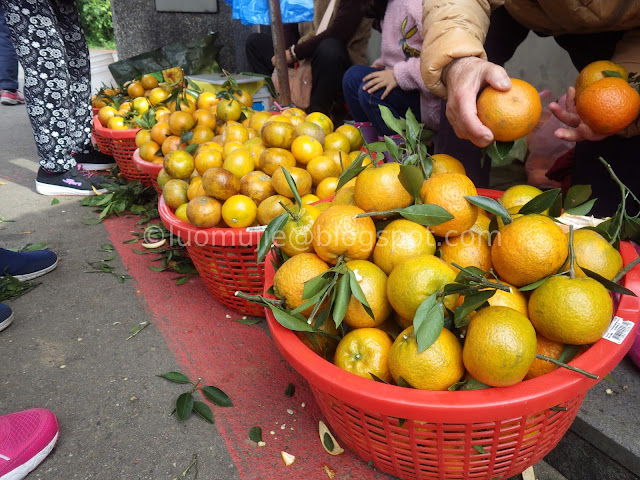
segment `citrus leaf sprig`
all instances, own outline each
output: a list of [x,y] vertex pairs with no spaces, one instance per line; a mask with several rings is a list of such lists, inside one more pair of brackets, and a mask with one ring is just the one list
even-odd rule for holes
[[368,212],[357,214],[356,218],[375,216],[385,217],[397,214],[407,219],[424,226],[438,225],[454,218],[448,211],[439,205],[431,204],[414,204],[406,207],[376,212]]
[[187,376],[180,372],[173,371],[157,375],[157,376],[178,384],[189,384],[193,386],[190,391],[183,393],[177,398],[175,407],[171,414],[176,413],[180,421],[186,420],[194,411],[211,424],[215,423],[213,413],[210,407],[204,402],[195,399],[194,394],[198,390],[210,401],[216,405],[222,407],[229,407],[233,406],[232,402],[228,395],[217,387],[213,386],[200,386],[201,379],[194,383]]

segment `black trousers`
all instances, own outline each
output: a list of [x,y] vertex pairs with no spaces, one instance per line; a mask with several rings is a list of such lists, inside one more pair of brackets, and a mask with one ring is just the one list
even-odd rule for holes
[[[572,171],[572,184],[588,184],[592,186],[594,198],[598,198],[592,211],[595,216],[608,216],[614,213],[620,201],[620,191],[618,185],[613,181],[598,159],[601,155],[611,165],[616,173],[636,195],[640,197],[640,164],[637,160],[640,155],[640,136],[629,138],[612,136],[597,142],[582,141],[576,144],[574,165]],[[485,48],[489,61],[503,66],[513,55],[515,51],[528,35],[529,30],[518,23],[510,16],[503,6],[492,13],[490,26],[485,44]],[[480,166],[481,151],[470,142],[458,138],[442,110],[440,129],[436,140],[435,153],[448,153],[459,159],[464,165],[469,176],[479,188],[489,186],[490,161],[486,161],[484,167]],[[604,33],[577,35],[563,35],[554,38],[557,44],[567,51],[574,65],[578,71],[593,61],[611,58],[616,44],[623,32],[605,32]]]
[[[350,58],[344,41],[330,36],[321,41],[316,48],[310,60],[312,73],[312,85],[310,103],[307,112],[318,111],[330,115],[335,100],[341,101],[342,77],[351,64]],[[263,33],[252,33],[247,39],[245,46],[246,55],[250,66],[253,72],[265,75],[272,75],[274,68],[271,62],[274,52],[271,36]]]

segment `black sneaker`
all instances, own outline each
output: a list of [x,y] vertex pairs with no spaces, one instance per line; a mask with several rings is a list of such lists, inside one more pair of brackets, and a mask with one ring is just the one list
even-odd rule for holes
[[36,183],[36,190],[39,194],[55,196],[60,195],[71,195],[84,196],[100,194],[108,192],[108,189],[103,187],[113,182],[108,179],[83,169],[79,164],[67,172],[57,173],[52,173],[47,171],[40,167],[37,174]]
[[112,156],[105,154],[94,149],[88,153],[73,153],[72,155],[78,164],[81,164],[84,170],[107,170],[116,166],[116,162]]

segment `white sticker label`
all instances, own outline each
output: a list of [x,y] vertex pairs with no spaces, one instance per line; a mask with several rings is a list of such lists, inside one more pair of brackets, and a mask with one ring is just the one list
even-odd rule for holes
[[606,332],[604,333],[603,338],[611,341],[617,344],[622,344],[625,339],[632,329],[634,325],[634,323],[630,321],[626,321],[620,317],[614,315],[614,317]]
[[246,229],[247,232],[262,232],[266,230],[267,226],[268,225],[262,225],[258,226],[248,227]]

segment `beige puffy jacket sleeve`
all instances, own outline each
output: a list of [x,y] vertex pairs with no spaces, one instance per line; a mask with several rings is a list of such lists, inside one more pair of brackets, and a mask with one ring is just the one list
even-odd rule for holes
[[475,56],[486,59],[486,55],[483,46],[489,25],[490,10],[503,3],[487,0],[423,0],[423,32],[424,40],[420,58],[421,66],[421,74],[427,88],[440,97],[446,98],[447,94],[446,87],[442,80],[443,69],[456,58]]

